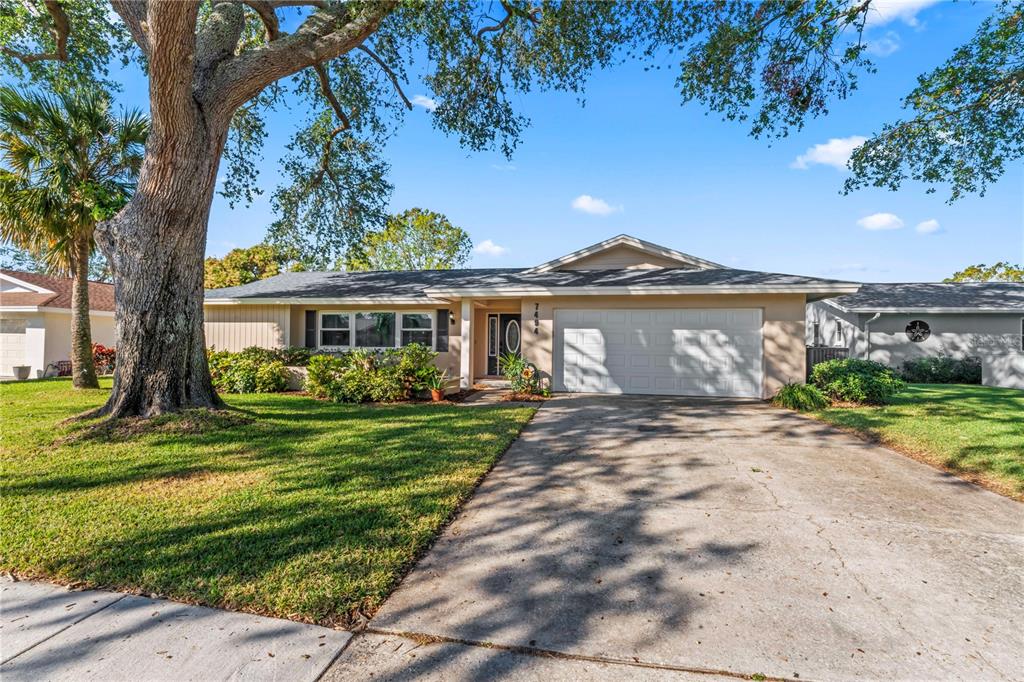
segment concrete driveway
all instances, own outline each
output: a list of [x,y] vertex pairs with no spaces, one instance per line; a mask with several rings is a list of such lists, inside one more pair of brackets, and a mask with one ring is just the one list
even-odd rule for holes
[[797,679],[1020,679],[1024,666],[1024,506],[800,416],[754,403],[630,397],[574,397],[555,400],[543,407],[454,522],[325,677],[338,680],[371,675],[387,679],[668,679],[750,675]]

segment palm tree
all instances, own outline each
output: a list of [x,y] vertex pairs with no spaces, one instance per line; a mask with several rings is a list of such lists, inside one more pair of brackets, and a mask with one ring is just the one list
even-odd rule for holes
[[95,250],[94,233],[97,222],[115,214],[130,199],[142,160],[144,143],[149,129],[148,118],[137,109],[114,115],[107,95],[95,91],[49,96],[21,92],[9,87],[0,87],[0,239],[28,251],[44,262],[54,274],[72,277],[72,353],[73,383],[76,388],[99,386],[92,357],[88,291],[89,261]]

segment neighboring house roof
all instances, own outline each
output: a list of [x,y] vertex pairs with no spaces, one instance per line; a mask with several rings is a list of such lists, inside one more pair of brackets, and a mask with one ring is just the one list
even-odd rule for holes
[[[29,291],[5,291],[0,294],[0,308],[46,308],[66,310],[71,308],[72,290],[72,280],[68,278],[56,277],[34,273],[0,269],[0,274],[7,282],[24,285]],[[95,282],[88,282],[90,310],[95,311],[114,312],[114,287],[110,284]]]
[[887,312],[977,313],[1024,312],[1024,283],[994,282],[979,283],[864,283],[858,292],[831,299],[828,303],[848,312],[866,313]]
[[604,294],[680,293],[777,292],[838,293],[855,291],[858,284],[783,274],[721,268],[697,270],[691,269],[659,268],[631,270],[550,271],[540,272],[524,269],[478,269],[348,272],[303,272],[285,273],[245,285],[204,292],[207,302],[299,302],[313,299],[338,301],[423,302],[438,298],[470,296],[573,295]]

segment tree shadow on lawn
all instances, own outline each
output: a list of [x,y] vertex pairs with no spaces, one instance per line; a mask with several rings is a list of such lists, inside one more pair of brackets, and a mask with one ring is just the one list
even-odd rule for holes
[[[348,622],[357,611],[375,608],[520,429],[532,410],[501,407],[473,409],[411,405],[381,407],[335,405],[291,396],[259,400],[237,399],[240,409],[255,413],[257,421],[191,433],[156,431],[121,440],[79,442],[53,450],[62,465],[55,470],[8,477],[4,495],[23,500],[4,525],[17,531],[3,543],[16,548],[14,566],[66,580],[160,594],[171,598],[331,624]],[[58,526],[68,530],[54,537],[45,530]]]

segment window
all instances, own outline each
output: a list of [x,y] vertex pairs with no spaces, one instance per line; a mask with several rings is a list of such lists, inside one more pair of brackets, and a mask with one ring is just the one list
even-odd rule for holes
[[401,345],[405,346],[411,343],[419,343],[429,348],[433,347],[432,315],[425,313],[403,313],[401,316]]
[[820,333],[820,322],[813,322],[813,345],[816,347],[820,345],[821,336]]
[[9,318],[7,319],[0,319],[0,333],[7,334],[26,334],[26,320],[17,318]]
[[838,339],[837,346],[846,346],[845,333],[845,327],[841,322],[837,322],[836,325],[837,341]]
[[348,313],[325,313],[321,315],[320,334],[320,345],[327,347],[346,347],[350,345],[351,334],[350,327],[350,319]]
[[373,312],[371,313],[358,313],[354,314],[355,336],[355,346],[366,348],[394,347],[395,343],[395,312]]

